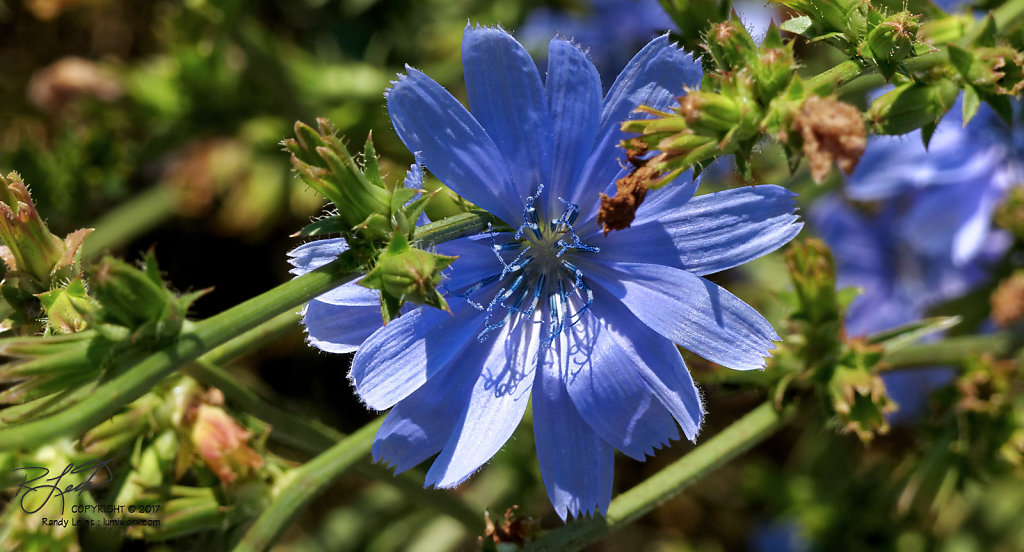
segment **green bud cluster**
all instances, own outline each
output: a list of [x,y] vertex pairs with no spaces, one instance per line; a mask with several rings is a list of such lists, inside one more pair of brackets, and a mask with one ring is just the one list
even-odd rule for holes
[[829,422],[842,433],[853,432],[864,442],[888,431],[887,414],[895,410],[895,406],[889,398],[878,370],[884,347],[859,339],[845,339],[843,321],[846,309],[858,292],[851,289],[837,291],[834,260],[827,246],[817,238],[794,242],[786,251],[786,258],[794,289],[796,309],[789,317],[796,330],[793,342],[797,347],[803,373],[791,375],[779,384],[784,387],[794,380],[806,381],[823,398],[830,416]]
[[400,315],[403,304],[410,301],[448,310],[447,304],[437,287],[440,283],[442,271],[454,261],[454,257],[438,255],[412,247],[410,243],[414,233],[416,220],[425,210],[435,219],[467,211],[469,205],[438,183],[428,185],[429,191],[402,187],[400,182],[386,182],[382,176],[371,137],[365,143],[362,167],[351,156],[329,123],[320,118],[317,131],[302,123],[295,124],[297,138],[284,141],[286,149],[291,152],[293,165],[302,178],[337,207],[338,213],[315,221],[298,233],[304,236],[341,234],[368,268],[367,274],[359,283],[366,287],[379,290],[381,294],[382,318],[387,322]]
[[300,231],[300,235],[341,234],[352,242],[359,242],[375,246],[388,243],[393,233],[398,232],[411,238],[416,219],[423,210],[430,195],[419,190],[402,187],[400,182],[384,182],[371,136],[365,142],[362,167],[351,155],[331,124],[324,119],[318,119],[317,130],[299,121],[295,126],[296,138],[283,141],[285,149],[290,152],[293,166],[304,182],[333,203],[337,210],[336,214],[317,221]]
[[795,73],[796,67],[792,41],[784,43],[778,28],[770,26],[762,46],[756,46],[739,20],[734,19],[711,25],[706,38],[706,49],[719,70],[707,75],[702,90],[691,90],[678,99],[678,104],[670,113],[641,109],[655,118],[627,121],[622,127],[624,131],[639,133],[640,137],[623,141],[622,145],[634,158],[649,150],[659,150],[662,154],[648,161],[654,164],[656,179],[647,186],[655,189],[688,168],[699,170],[707,163],[721,155],[734,154],[741,175],[748,180],[752,177],[748,160],[755,146],[764,136],[775,137],[781,142],[794,171],[801,158],[808,158],[814,180],[822,183],[834,164],[851,173],[867,144],[862,114],[854,107],[831,98],[819,98],[830,89],[808,88]]
[[467,211],[468,205],[451,194],[441,185],[432,185],[432,191],[405,188],[398,182],[388,183],[383,179],[371,137],[367,139],[364,149],[362,167],[352,157],[327,121],[318,119],[318,131],[302,123],[295,124],[296,139],[285,140],[284,145],[292,154],[293,166],[306,182],[335,205],[338,213],[315,221],[298,233],[304,236],[341,234],[370,270],[359,283],[368,288],[380,290],[383,320],[387,322],[400,315],[402,304],[410,301],[448,310],[447,304],[437,288],[441,279],[441,271],[449,266],[454,258],[430,253],[410,246],[416,220],[426,208],[436,218]]
[[793,81],[796,66],[791,43],[783,43],[778,29],[772,24],[763,44],[757,47],[735,14],[731,19],[710,26],[705,39],[705,47],[718,70],[709,73],[701,90],[690,90],[678,99],[678,104],[670,113],[647,110],[654,118],[627,121],[622,127],[625,132],[639,133],[640,137],[624,141],[622,146],[633,153],[659,149],[664,155],[658,157],[658,181],[650,184],[649,188],[657,188],[684,170],[696,165],[698,169],[719,156],[734,153],[742,173],[750,177],[745,161],[764,132],[771,101]]

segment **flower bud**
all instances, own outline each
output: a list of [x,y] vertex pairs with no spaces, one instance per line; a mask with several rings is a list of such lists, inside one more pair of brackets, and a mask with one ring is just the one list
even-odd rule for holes
[[6,178],[0,175],[0,239],[4,246],[0,254],[9,270],[22,272],[31,276],[37,281],[41,291],[47,287],[51,274],[64,255],[66,247],[63,240],[51,233],[37,212],[28,190],[17,173],[11,173]]
[[707,33],[704,47],[711,55],[720,71],[732,71],[756,62],[758,55],[756,46],[742,22],[735,16],[728,20],[712,24]]
[[836,299],[835,288],[836,284],[835,265],[831,252],[824,242],[818,239],[806,239],[801,241],[794,241],[786,251],[786,262],[799,300],[800,310],[794,317],[803,319],[813,324],[819,324],[840,319],[840,310]]
[[731,2],[714,0],[662,0],[661,3],[679,30],[679,35],[688,51],[698,51],[705,44],[697,37],[704,37],[708,32],[709,24],[726,20],[729,16]]
[[406,238],[399,233],[395,233],[387,249],[381,253],[374,268],[358,283],[368,288],[380,290],[385,322],[399,315],[402,304],[406,301],[410,301],[448,310],[447,302],[437,289],[441,279],[441,271],[448,267],[456,258],[432,253],[411,247]]
[[872,124],[875,132],[879,134],[902,135],[922,127],[933,127],[953,105],[960,90],[951,80],[941,80],[932,84],[908,83],[900,86],[876,99],[867,112],[867,117]]
[[778,30],[773,21],[770,26],[763,45],[758,51],[756,60],[750,65],[754,78],[758,97],[763,105],[767,105],[787,87],[795,74],[796,64],[793,52],[793,41],[783,44]]
[[194,414],[194,421],[190,435],[193,447],[206,464],[225,485],[231,485],[240,476],[244,477],[253,469],[260,468],[264,462],[263,458],[246,444],[253,434],[240,425],[220,407],[204,403],[197,407]]
[[86,292],[83,280],[79,277],[71,281],[64,287],[58,288],[37,295],[46,315],[47,326],[53,333],[68,334],[78,332],[86,328],[87,322],[85,317],[98,310],[99,306]]
[[951,62],[965,80],[983,92],[1004,95],[1017,95],[1024,91],[1024,53],[1007,46],[993,47],[980,47],[968,50],[950,44],[949,49]]
[[219,502],[213,488],[202,487],[172,486],[167,495],[155,495],[147,498],[162,506],[159,511],[160,525],[146,529],[153,529],[149,536],[155,539],[173,539],[205,531],[221,529],[227,516],[226,510]]
[[100,314],[104,321],[126,327],[135,331],[134,338],[143,337],[158,340],[175,335],[179,332],[190,304],[209,290],[202,290],[179,297],[167,288],[161,277],[154,254],[151,250],[144,259],[144,271],[107,255],[91,271],[91,279],[95,296],[101,305]]
[[894,74],[897,65],[905,59],[913,54],[915,39],[918,29],[918,16],[914,15],[907,11],[902,11],[887,17],[879,23],[868,33],[867,44],[876,63],[883,75],[888,79]]
[[[295,126],[296,139],[284,140],[284,147],[291,153],[293,166],[305,182],[335,205],[348,227],[353,228],[375,215],[383,215],[386,221],[390,212],[391,194],[380,181],[379,171],[373,170],[364,173],[335,133],[334,128],[325,119],[318,119],[318,130],[298,121]],[[374,156],[372,167],[376,168],[376,160]]]

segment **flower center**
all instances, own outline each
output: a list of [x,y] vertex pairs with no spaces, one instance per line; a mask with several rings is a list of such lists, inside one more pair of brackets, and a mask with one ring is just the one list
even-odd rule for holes
[[[528,323],[545,324],[546,330],[543,345],[547,348],[557,336],[580,320],[593,302],[593,294],[586,282],[583,271],[573,262],[578,256],[598,252],[599,248],[583,244],[573,226],[579,214],[578,206],[560,198],[566,208],[557,219],[543,220],[534,205],[543,190],[542,185],[535,194],[527,198],[523,213],[523,223],[515,233],[491,233],[492,247],[502,271],[486,278],[458,295],[463,297],[475,308],[487,313],[486,326],[478,336],[478,341],[484,341],[495,331],[510,324]],[[472,297],[479,291],[499,281],[498,290],[486,305]]]

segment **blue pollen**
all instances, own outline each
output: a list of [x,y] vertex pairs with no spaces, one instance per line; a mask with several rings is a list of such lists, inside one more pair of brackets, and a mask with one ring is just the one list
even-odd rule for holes
[[[485,326],[476,338],[481,342],[486,341],[493,333],[509,324],[515,315],[519,315],[517,322],[527,321],[533,324],[547,324],[542,346],[546,349],[565,330],[579,322],[593,304],[593,293],[582,270],[570,260],[577,255],[599,252],[599,248],[582,243],[573,226],[580,213],[577,204],[558,198],[566,207],[560,216],[543,225],[534,204],[544,189],[541,185],[535,194],[527,197],[523,212],[523,223],[511,236],[507,233],[496,233],[489,227],[491,246],[501,268],[500,272],[489,276],[460,292],[444,287],[451,294],[466,299],[471,306],[486,313]],[[487,303],[470,297],[496,282],[502,282],[501,287]],[[547,299],[547,321],[534,316],[546,295]],[[498,237],[509,237],[509,241],[501,243],[496,242]],[[510,261],[506,258],[516,252]]]

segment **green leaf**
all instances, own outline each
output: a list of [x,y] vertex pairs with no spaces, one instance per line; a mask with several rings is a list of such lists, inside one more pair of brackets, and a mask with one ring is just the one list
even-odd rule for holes
[[350,231],[351,229],[340,215],[334,215],[316,220],[308,224],[291,236],[294,237],[305,237],[335,234],[341,234]]
[[374,185],[383,188],[385,187],[380,171],[378,161],[373,142],[371,132],[366,140],[364,148],[364,163],[363,172],[369,182]]
[[969,84],[964,86],[962,106],[962,112],[963,126],[965,127],[969,122],[978,112],[980,105],[980,97],[977,90]]
[[992,94],[981,92],[982,99],[989,105],[1005,123],[1012,126],[1014,116],[1013,104],[1008,96]]
[[951,63],[965,79],[969,73],[970,68],[974,61],[974,55],[969,51],[950,43],[948,50]]
[[782,23],[780,27],[781,30],[800,35],[809,36],[809,32],[813,24],[811,18],[807,16],[800,16],[798,17],[789,19]]
[[868,337],[868,344],[884,344],[888,350],[894,350],[907,345],[911,345],[927,335],[947,330],[959,324],[962,319],[958,316],[939,316],[920,320],[899,326],[885,331],[872,334]]

